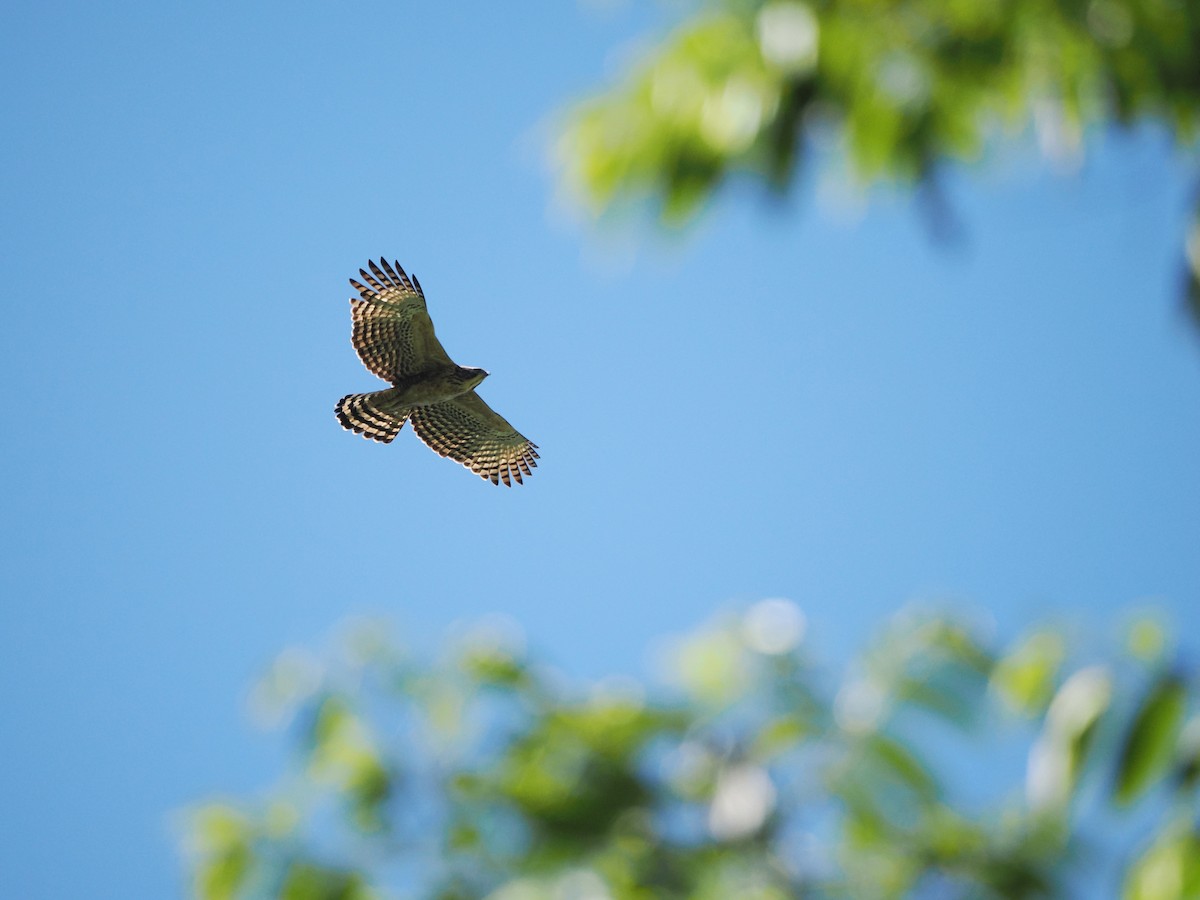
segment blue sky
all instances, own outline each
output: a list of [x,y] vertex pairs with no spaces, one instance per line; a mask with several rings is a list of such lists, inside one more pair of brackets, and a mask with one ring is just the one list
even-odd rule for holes
[[[909,203],[885,193],[857,215],[823,204],[809,179],[782,208],[735,184],[682,239],[644,230],[609,236],[577,225],[557,204],[545,145],[557,110],[606,83],[629,40],[656,28],[659,11],[577,5],[181,4],[134,1],[117,4],[17,3],[0,12],[5,136],[0,146],[7,326],[0,332],[0,392],[5,404],[0,530],[0,896],[172,897],[181,891],[172,814],[212,793],[256,791],[279,770],[280,745],[249,728],[243,700],[253,679],[285,645],[323,643],[347,617],[384,614],[420,641],[435,641],[450,623],[499,612],[522,623],[532,645],[577,676],[645,672],[655,643],[736,604],[783,595],[805,608],[814,640],[834,657],[859,644],[884,617],[914,599],[968,603],[1009,635],[1036,618],[1059,617],[1106,635],[1123,608],[1154,602],[1184,626],[1200,612],[1200,341],[1185,329],[1175,301],[1191,174],[1154,129],[1101,140],[1075,175],[1054,174],[1023,148],[948,183],[966,238],[952,247],[934,243]],[[497,489],[428,451],[407,430],[389,447],[341,431],[331,410],[340,395],[377,386],[349,347],[348,275],[382,253],[420,275],[442,341],[457,361],[491,371],[481,395],[542,447],[542,465],[522,488]]]

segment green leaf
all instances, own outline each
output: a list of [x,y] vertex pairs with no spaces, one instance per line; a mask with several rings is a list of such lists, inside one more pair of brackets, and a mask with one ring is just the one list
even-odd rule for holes
[[1131,866],[1123,891],[1123,900],[1183,900],[1200,896],[1200,835],[1170,828]]
[[1192,718],[1182,729],[1179,740],[1179,764],[1178,777],[1180,790],[1185,791],[1193,790],[1200,782],[1200,716]]
[[998,663],[992,676],[992,685],[1008,707],[1027,715],[1037,715],[1044,711],[1052,695],[1055,680],[1066,654],[1065,640],[1057,631],[1039,630],[1030,635]]
[[1162,659],[1168,644],[1167,630],[1161,621],[1148,615],[1142,615],[1128,625],[1126,635],[1126,646],[1131,656],[1145,664],[1151,665]]
[[522,659],[514,655],[507,647],[482,645],[470,647],[463,655],[461,665],[468,675],[481,683],[499,687],[521,687],[529,681],[529,675]]
[[1026,791],[1031,805],[1038,810],[1063,810],[1071,800],[1085,766],[1100,721],[1109,708],[1112,697],[1112,675],[1106,666],[1096,665],[1076,671],[1064,682],[1049,705],[1045,718],[1043,732],[1031,751],[1027,776]]
[[752,745],[754,754],[757,758],[768,759],[793,748],[807,738],[813,730],[812,726],[802,717],[795,715],[784,715],[773,719],[766,723],[755,737]]
[[375,895],[365,884],[361,876],[354,872],[325,867],[306,861],[298,861],[290,867],[279,893],[280,900],[370,900]]
[[901,742],[881,734],[874,734],[867,742],[868,750],[894,775],[920,798],[927,801],[935,799],[940,791],[936,780],[916,754]]
[[1126,735],[1120,755],[1114,796],[1118,804],[1125,805],[1134,801],[1149,787],[1164,775],[1174,756],[1178,737],[1187,705],[1186,685],[1178,676],[1169,674],[1160,677],[1147,694]]
[[1184,289],[1183,293],[1184,309],[1194,327],[1200,329],[1200,210],[1198,208],[1195,221],[1188,232],[1185,246]]
[[894,688],[896,698],[906,704],[923,709],[954,725],[967,726],[978,711],[978,702],[973,695],[973,686],[962,677],[963,673],[951,670],[934,673],[931,677],[903,678]]
[[351,813],[356,826],[365,831],[377,831],[386,827],[385,810],[387,800],[391,797],[394,787],[391,774],[378,757],[365,752],[355,760],[347,779],[346,787]]
[[254,854],[251,846],[253,828],[248,818],[241,812],[225,804],[214,803],[201,808],[191,816],[190,840],[198,858],[194,873],[193,888],[200,900],[231,900],[237,896],[254,862]]

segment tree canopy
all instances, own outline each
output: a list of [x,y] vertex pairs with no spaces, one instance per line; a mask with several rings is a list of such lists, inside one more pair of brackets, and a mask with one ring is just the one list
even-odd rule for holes
[[1128,629],[1123,647],[1078,654],[1063,631],[1042,627],[1003,649],[966,621],[939,615],[901,614],[858,657],[840,670],[820,664],[804,637],[804,616],[789,601],[768,600],[698,631],[674,645],[671,683],[652,687],[626,678],[576,686],[526,652],[510,634],[484,629],[461,634],[438,660],[406,650],[375,627],[360,629],[323,658],[292,650],[282,656],[255,692],[256,707],[272,719],[291,723],[296,765],[266,800],[212,802],[191,813],[189,838],[194,894],[206,900],[249,897],[332,898],[728,898],[961,896],[1007,898],[1063,896],[1083,888],[1144,900],[1200,895],[1200,724],[1195,673],[1179,667],[1160,625],[1141,619]]
[[[939,173],[948,165],[977,162],[999,141],[1033,131],[1043,152],[1059,159],[1083,155],[1089,134],[1153,123],[1164,128],[1181,151],[1194,152],[1200,119],[1200,4],[1192,0],[724,0],[702,4],[626,73],[616,85],[572,111],[563,129],[558,154],[566,184],[592,209],[600,212],[631,198],[650,198],[668,223],[688,222],[729,175],[741,173],[783,192],[808,158],[834,159],[862,186],[885,180],[912,185],[936,199]],[[1192,313],[1200,317],[1200,227],[1181,240]]]

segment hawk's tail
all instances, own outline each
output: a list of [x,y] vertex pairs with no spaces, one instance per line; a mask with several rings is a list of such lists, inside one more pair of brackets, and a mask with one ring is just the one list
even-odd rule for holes
[[377,392],[347,395],[339,400],[335,407],[335,413],[342,427],[360,434],[369,439],[384,443],[390,443],[400,431],[408,417],[410,409],[395,404],[396,389],[388,389]]

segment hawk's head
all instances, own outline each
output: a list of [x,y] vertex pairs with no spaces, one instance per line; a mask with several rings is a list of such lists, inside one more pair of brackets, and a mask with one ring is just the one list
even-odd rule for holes
[[472,389],[479,385],[488,375],[489,373],[480,368],[464,367],[459,366],[452,377],[454,381],[460,385],[464,392]]

